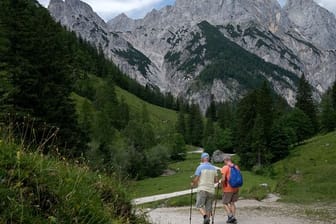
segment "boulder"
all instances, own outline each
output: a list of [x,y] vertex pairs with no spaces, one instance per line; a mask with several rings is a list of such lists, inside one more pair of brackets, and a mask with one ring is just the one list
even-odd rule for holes
[[220,150],[216,150],[212,155],[211,162],[214,163],[219,163],[223,162],[224,158],[226,154]]

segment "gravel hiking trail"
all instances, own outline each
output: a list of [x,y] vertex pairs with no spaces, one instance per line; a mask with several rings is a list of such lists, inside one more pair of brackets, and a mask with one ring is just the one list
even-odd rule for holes
[[[303,206],[301,205],[288,204],[271,201],[241,200],[237,204],[237,214],[238,224],[336,224],[336,210],[335,206],[328,206],[328,207],[308,205]],[[178,208],[159,208],[148,211],[147,215],[153,224],[189,224],[189,207],[180,207]],[[214,224],[225,224],[227,219],[220,201],[218,200]],[[197,209],[193,208],[192,215],[192,224],[201,224],[203,220]]]

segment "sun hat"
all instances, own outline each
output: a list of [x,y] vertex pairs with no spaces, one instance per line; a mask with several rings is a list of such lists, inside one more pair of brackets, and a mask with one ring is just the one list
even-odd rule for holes
[[209,158],[210,157],[208,153],[202,153],[201,158],[202,159]]

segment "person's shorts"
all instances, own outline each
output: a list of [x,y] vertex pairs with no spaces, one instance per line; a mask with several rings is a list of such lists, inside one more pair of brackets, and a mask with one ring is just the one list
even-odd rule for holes
[[200,209],[201,208],[205,209],[207,212],[211,212],[212,210],[212,205],[214,198],[214,194],[210,193],[206,191],[199,191],[197,194],[197,198],[196,207]]
[[229,204],[229,203],[238,201],[239,196],[239,192],[224,192],[222,198],[222,199],[223,204]]

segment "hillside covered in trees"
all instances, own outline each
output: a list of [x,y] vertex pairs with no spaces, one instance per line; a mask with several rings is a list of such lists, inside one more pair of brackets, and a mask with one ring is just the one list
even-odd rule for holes
[[273,92],[269,87],[266,82],[258,88],[250,92],[237,102],[231,103],[226,102],[218,104],[212,101],[206,113],[206,120],[203,122],[196,107],[191,106],[187,116],[182,109],[179,113],[176,129],[179,133],[184,136],[185,141],[189,144],[203,145],[206,151],[211,153],[219,149],[225,152],[237,153],[240,157],[241,165],[246,169],[260,169],[264,167],[268,167],[273,163],[286,157],[294,146],[300,145],[307,139],[319,133],[327,133],[335,130],[336,114],[336,82],[325,94],[321,103],[314,101],[312,88],[303,75],[299,81],[299,86],[297,91],[296,106],[292,108],[280,97]]

